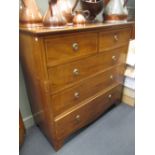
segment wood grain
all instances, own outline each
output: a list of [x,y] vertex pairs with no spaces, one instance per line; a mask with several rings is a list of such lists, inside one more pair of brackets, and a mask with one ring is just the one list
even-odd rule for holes
[[129,34],[130,29],[129,28],[127,29],[119,30],[115,30],[108,32],[100,32],[99,37],[99,51],[102,52],[106,50],[112,49],[118,47],[119,47],[125,43],[129,43],[128,42],[130,38],[130,32]]
[[[78,61],[74,61],[74,62],[50,68],[49,69],[48,71],[50,83],[50,89],[52,93],[58,92],[59,91],[67,87],[72,85],[77,82],[83,79],[87,78],[92,75],[102,71],[110,67],[114,66],[118,64],[125,63],[127,50],[127,43],[126,46],[100,54],[97,54],[93,56],[89,57],[85,59],[82,59]],[[78,75],[74,75],[74,73],[73,73],[75,69],[77,69],[79,73]],[[115,60],[113,60],[113,56],[115,56]]]
[[[60,29],[46,29],[42,27],[38,28],[20,28],[20,59],[24,74],[29,99],[33,115],[36,123],[52,145],[57,150],[61,148],[65,139],[71,134],[94,120],[102,114],[114,103],[120,99],[122,91],[122,87],[121,84],[124,79],[123,74],[131,31],[132,22],[128,22],[123,24],[94,24],[86,25],[83,27],[67,27]],[[113,36],[116,32],[119,39],[118,43],[114,43]],[[79,92],[79,97],[75,99],[74,96],[76,92]],[[73,44],[76,46],[76,50],[72,48]],[[113,79],[109,79],[112,74]],[[78,47],[74,43],[78,43]]]
[[[99,116],[114,102],[121,99],[121,96],[122,86],[120,85],[106,92],[106,94],[103,90],[103,94],[96,97],[89,101],[88,103],[86,102],[75,110],[71,112],[65,116],[60,118],[58,118],[55,120],[57,132],[57,135],[60,139],[66,137],[71,133],[75,132],[76,131],[80,128],[91,122],[97,118]],[[109,98],[109,96],[110,95],[113,97]],[[79,116],[79,118],[76,117]]]
[[75,34],[77,33],[63,35],[59,35],[52,37],[46,38],[45,40],[45,44],[47,60],[47,64],[52,64],[50,65],[59,64],[62,62],[67,62],[70,60],[77,59],[75,58],[80,58],[83,56],[90,55],[96,53],[97,53],[97,33],[96,33],[90,32],[92,33],[81,33]]
[[92,96],[100,91],[102,91],[108,87],[113,85],[114,84],[123,84],[123,75],[125,67],[125,65],[122,65],[122,64],[107,70],[95,76],[91,77],[88,79],[84,80],[81,82],[76,84],[72,87],[69,88],[54,95],[51,95],[51,100],[52,100],[51,105],[53,108],[53,112],[55,117],[56,116],[59,114],[60,114],[66,110],[67,110],[72,107],[79,104],[86,99]]

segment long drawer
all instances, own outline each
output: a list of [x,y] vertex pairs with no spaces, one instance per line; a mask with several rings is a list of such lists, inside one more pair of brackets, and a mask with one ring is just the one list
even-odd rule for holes
[[93,32],[89,32],[91,33],[80,33],[63,35],[55,37],[46,38],[45,41],[45,46],[47,62],[47,65],[50,66],[62,63],[67,62],[71,60],[75,60],[80,58],[84,56],[90,55],[96,53],[97,53],[97,33]]
[[100,72],[108,68],[116,65],[121,63],[125,63],[126,58],[127,46],[125,46],[120,48],[106,52],[98,54],[94,56],[91,56],[87,58],[81,60],[66,64],[53,67],[48,70],[50,86],[52,93],[54,93],[62,89],[68,85],[70,85],[90,76],[98,72]]
[[66,137],[70,134],[82,127],[94,120],[103,113],[106,109],[112,105],[112,103],[118,100],[120,100],[122,87],[123,86],[119,85],[108,91],[93,99],[85,103],[81,106],[65,115],[59,117],[55,119],[55,124],[57,137],[61,139],[62,138]]
[[79,104],[79,103],[88,98],[92,96],[100,91],[102,91],[108,87],[113,85],[114,84],[122,84],[123,82],[123,75],[125,66],[123,65],[117,65],[117,66],[104,72],[90,78],[79,83],[78,83],[72,87],[65,90],[54,95],[51,95],[52,103],[52,107],[54,116],[56,116],[67,110],[72,107]]
[[120,30],[114,30],[110,32],[100,32],[99,35],[99,51],[102,52],[106,50],[113,49],[117,47],[121,46],[125,43],[128,43],[130,38],[130,30],[128,29],[124,29]]

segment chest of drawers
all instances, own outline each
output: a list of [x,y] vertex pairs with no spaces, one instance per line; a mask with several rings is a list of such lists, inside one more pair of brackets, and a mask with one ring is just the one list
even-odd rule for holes
[[88,25],[79,28],[75,27],[69,27],[61,29],[51,29],[37,28],[28,29],[20,28],[20,59],[23,69],[28,94],[31,107],[36,123],[57,151],[62,146],[65,139],[74,132],[90,123],[96,119],[108,109],[113,104],[120,101],[121,97],[124,70],[131,30],[131,23],[125,23],[123,24],[117,24],[113,25],[104,24]]

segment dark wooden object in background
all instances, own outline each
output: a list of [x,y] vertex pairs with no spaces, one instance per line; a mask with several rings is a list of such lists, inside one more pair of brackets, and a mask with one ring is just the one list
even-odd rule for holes
[[21,146],[24,142],[25,136],[25,128],[22,118],[20,111],[19,114],[19,144],[20,148]]
[[135,38],[135,21],[132,25],[131,35],[131,39],[134,40]]
[[35,121],[40,127],[42,131],[53,145],[56,150],[60,149],[65,139],[74,132],[90,123],[102,114],[112,105],[117,101],[121,101],[122,86],[124,75],[125,64],[129,41],[130,40],[131,32],[132,22],[121,24],[93,24],[82,27],[70,27],[62,29],[47,29],[41,28],[33,29],[28,29],[20,28],[20,57],[25,77],[28,94]]

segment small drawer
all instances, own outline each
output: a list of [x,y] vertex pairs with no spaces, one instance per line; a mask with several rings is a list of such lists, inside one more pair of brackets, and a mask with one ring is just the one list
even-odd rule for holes
[[121,63],[125,63],[126,58],[127,46],[124,46],[124,47],[117,49],[113,50],[93,56],[77,61],[63,65],[58,65],[60,66],[53,67],[48,70],[50,85],[51,92],[54,93],[70,85],[86,78],[89,78],[87,77],[97,73],[116,65]]
[[79,107],[63,115],[56,118],[55,120],[55,124],[57,133],[56,132],[57,136],[58,137],[61,139],[66,137],[80,128],[86,125],[97,118],[98,117],[108,108],[116,101],[120,101],[121,97],[122,86],[120,84],[112,89],[106,92],[104,92],[99,96],[93,99],[88,101]]
[[56,65],[62,63],[67,62],[70,60],[74,60],[85,56],[90,55],[94,53],[97,53],[97,33],[81,33],[77,34],[70,34],[52,37],[50,38],[46,38],[45,41],[45,45],[47,61],[47,65],[49,66]]
[[99,35],[99,51],[102,52],[106,50],[112,49],[118,47],[122,46],[124,44],[129,42],[130,36],[130,29],[123,29],[121,30],[114,30],[110,32],[101,32]]
[[101,91],[102,91],[110,86],[123,83],[124,71],[125,65],[119,65],[115,67],[106,71],[90,78],[79,83],[70,88],[67,89],[61,92],[51,96],[52,102],[53,112],[54,116],[56,116],[67,110],[72,107],[79,104],[79,103]]

